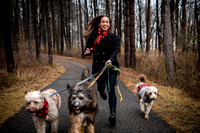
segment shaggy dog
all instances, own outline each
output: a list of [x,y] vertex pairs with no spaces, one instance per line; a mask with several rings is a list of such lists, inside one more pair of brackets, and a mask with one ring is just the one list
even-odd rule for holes
[[57,94],[51,97],[49,97],[51,94],[56,92],[56,90],[52,89],[48,89],[41,92],[40,91],[36,91],[26,92],[25,99],[26,107],[26,111],[30,112],[32,114],[34,123],[37,131],[37,133],[45,133],[46,131],[46,122],[49,122],[51,125],[51,132],[56,133],[57,133],[58,125],[58,117],[60,112],[61,102],[61,98],[59,94]]
[[95,117],[98,111],[97,97],[97,93],[95,88],[93,86],[89,86],[90,82],[85,82],[81,84],[70,87],[68,84],[67,86],[69,94],[68,101],[69,115],[70,125],[69,132],[72,133],[77,133],[81,132],[83,126],[84,128],[85,126],[85,132],[90,133],[94,133],[95,129]]
[[[149,84],[145,83],[146,78],[145,75],[140,75],[139,78],[141,82],[136,85],[135,88],[135,93],[140,103],[141,113],[142,111],[145,115],[145,119],[149,119],[149,116],[148,116],[154,102],[154,101],[157,97],[158,89],[156,87],[148,85]],[[146,112],[145,109],[145,105],[146,107]]]

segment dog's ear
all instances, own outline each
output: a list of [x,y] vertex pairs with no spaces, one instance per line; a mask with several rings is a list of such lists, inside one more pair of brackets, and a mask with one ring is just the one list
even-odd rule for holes
[[67,89],[71,88],[71,87],[67,82],[67,88],[66,86]]
[[67,83],[67,87],[66,87],[69,93],[73,93],[72,92],[71,86]]
[[25,91],[25,95],[26,94],[30,91]]
[[40,87],[38,86],[36,89],[36,91],[40,91]]
[[147,97],[149,94],[149,88],[146,88],[145,92],[144,93],[145,96]]

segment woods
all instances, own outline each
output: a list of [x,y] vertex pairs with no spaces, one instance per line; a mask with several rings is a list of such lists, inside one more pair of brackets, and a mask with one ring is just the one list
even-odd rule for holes
[[[36,60],[38,62],[42,62],[42,53],[48,53],[48,62],[51,66],[53,63],[53,54],[56,54],[70,56],[74,55],[78,57],[84,58],[83,51],[84,53],[85,42],[83,39],[83,33],[88,28],[87,25],[90,20],[96,16],[104,14],[108,15],[112,21],[112,32],[116,33],[120,38],[121,46],[120,55],[119,57],[122,61],[120,65],[123,66],[128,67],[145,74],[155,79],[159,78],[152,75],[151,70],[147,71],[144,70],[149,68],[148,63],[143,67],[141,66],[142,60],[149,58],[151,56],[158,58],[158,62],[154,62],[153,64],[160,64],[163,56],[164,62],[164,77],[162,81],[179,87],[192,88],[196,91],[199,91],[200,85],[199,81],[200,73],[200,2],[196,0],[157,0],[155,1],[149,0],[68,0],[8,0],[4,1],[1,1],[1,18],[5,18],[1,21],[0,34],[0,40],[1,60],[0,67],[7,70],[10,73],[14,73],[17,68],[19,54],[20,50],[25,48],[28,52],[28,58]],[[193,84],[184,86],[181,84],[185,82],[185,80],[189,74],[191,79],[187,81]],[[192,61],[192,66],[188,65],[188,61]],[[139,56],[139,53],[143,53],[144,56]],[[185,60],[190,57],[194,57],[191,59]]]

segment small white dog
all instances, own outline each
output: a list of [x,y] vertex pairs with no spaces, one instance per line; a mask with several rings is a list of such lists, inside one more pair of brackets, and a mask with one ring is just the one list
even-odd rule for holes
[[[145,115],[145,119],[149,119],[149,116],[148,116],[154,102],[155,99],[156,101],[158,90],[156,87],[148,85],[149,84],[145,83],[146,78],[145,75],[140,75],[139,78],[141,82],[136,85],[135,88],[135,93],[140,103],[141,113],[142,111]],[[146,110],[145,112],[145,105],[147,109]]]
[[51,97],[48,97],[52,94],[56,92],[56,90],[52,89],[48,89],[41,92],[40,91],[36,91],[26,92],[25,99],[26,107],[26,111],[30,112],[33,116],[33,120],[37,131],[37,133],[45,133],[46,131],[46,122],[50,122],[51,126],[51,132],[57,133],[58,125],[58,117],[60,112],[61,102],[61,98],[59,94],[58,93]]

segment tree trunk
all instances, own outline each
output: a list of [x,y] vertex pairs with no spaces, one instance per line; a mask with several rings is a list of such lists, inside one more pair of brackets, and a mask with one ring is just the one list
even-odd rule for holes
[[168,0],[164,0],[162,1],[163,3],[163,14],[161,15],[164,15],[163,20],[164,18],[163,23],[164,27],[163,30],[164,36],[163,34],[164,44],[164,48],[165,60],[165,64],[166,68],[167,78],[170,83],[173,83],[176,79],[176,75],[175,64],[173,48],[172,42],[172,38],[170,17],[170,9]]
[[27,6],[27,33],[26,33],[28,37],[28,45],[29,53],[32,57],[32,43],[31,39],[32,35],[31,32],[32,34],[31,29],[31,21],[30,16],[31,18],[30,13],[30,0],[25,1],[28,2],[25,4],[27,4],[26,8]]
[[158,42],[158,47],[159,55],[161,52],[161,31],[159,19],[159,13],[158,9],[159,11],[158,4],[158,0],[156,0],[156,9],[157,23],[157,28]]
[[136,55],[135,40],[135,13],[134,15],[135,10],[134,6],[135,0],[130,0],[130,22],[131,22],[130,25],[130,30],[131,28],[130,33],[130,65],[134,70],[136,67]]
[[60,37],[61,41],[60,39],[61,47],[61,55],[65,54],[63,53],[64,51],[64,42],[63,38],[64,30],[64,19],[63,6],[63,0],[59,0],[60,4],[60,20],[61,26],[60,33]]
[[187,0],[182,0],[182,18],[181,25],[181,29],[182,39],[181,37],[182,43],[182,52],[185,52],[186,50],[186,4]]
[[[170,19],[171,19],[172,38],[174,38],[174,12],[175,10],[174,10],[174,0],[170,0],[170,14],[171,14],[171,18]],[[173,39],[172,39],[172,42],[173,42]],[[173,44],[173,43],[172,44]]]
[[197,38],[198,50],[198,63],[197,68],[199,72],[199,74],[197,80],[197,86],[199,89],[200,92],[200,81],[199,83],[200,75],[200,13],[199,15],[200,9],[200,5],[197,5],[197,4],[196,0],[195,1],[195,6],[197,10],[196,9],[196,13],[197,15],[198,14],[198,17],[197,17],[196,21],[197,25],[197,34],[198,40]]
[[19,27],[20,29],[19,25],[20,21],[19,23],[20,19],[19,14],[19,1],[17,0],[15,0],[15,11],[14,9],[15,14],[15,18],[14,22],[15,20],[14,32],[14,36],[13,41],[14,39],[13,47],[14,51],[18,54],[19,50],[19,45],[18,47],[19,39],[20,39],[19,36]]
[[81,5],[81,1],[79,0],[79,13],[80,17],[79,15],[80,19],[80,34],[81,42],[81,46],[82,58],[84,58],[84,52],[83,39],[83,31],[82,20],[82,16]]
[[147,35],[146,44],[146,53],[149,54],[150,48],[150,27],[151,23],[150,16],[151,12],[150,14],[150,4],[151,0],[148,0],[148,8],[147,15],[146,28]]
[[52,17],[52,21],[53,35],[53,48],[56,48],[57,49],[57,53],[59,53],[59,42],[57,30],[55,18],[55,12],[54,7],[55,9],[54,5],[54,1],[52,0],[50,0],[51,11]]
[[38,30],[39,32],[38,25],[38,19],[37,6],[38,8],[37,0],[31,0],[31,4],[32,8],[31,6],[32,10],[32,19],[34,31],[34,35],[36,46],[36,59],[37,61],[41,61],[40,48],[38,37],[39,33]]
[[140,45],[142,52],[143,50],[142,37],[142,20],[141,7],[141,2],[142,1],[138,0],[139,12],[139,27],[140,41]]
[[178,28],[179,24],[178,25],[179,21],[179,0],[176,0],[176,8],[175,13],[176,17],[175,15],[176,19],[175,17],[176,21],[176,32],[175,30],[176,36],[176,40],[175,44],[176,46],[176,51],[178,47],[178,43],[179,37],[178,35],[179,31],[179,26]]
[[125,41],[124,40],[125,44],[125,66],[128,67],[130,66],[130,24],[129,9],[129,1],[124,0],[125,8],[124,7],[125,11],[124,9],[125,15],[125,26],[124,24],[125,28],[124,26],[125,33],[124,37]]
[[[12,6],[11,1],[13,0],[7,0],[5,1],[1,1],[0,4],[0,15],[3,19],[2,18],[0,25],[1,23],[0,28],[1,28],[0,31],[2,31],[2,35],[4,43],[4,48],[6,60],[7,71],[10,73],[13,73],[15,70],[15,64],[14,60],[12,44],[11,37],[11,24],[12,10]],[[5,9],[6,9],[6,11],[2,10]]]
[[118,32],[119,27],[118,24],[118,0],[115,0],[115,26],[114,33],[117,34]]
[[110,19],[110,4],[109,0],[106,0],[106,13]]
[[88,20],[89,22],[88,15],[88,11],[87,0],[85,0],[84,5],[84,11],[85,25],[85,30],[89,29],[88,28]]
[[94,12],[95,18],[98,14],[97,1],[98,0],[93,0],[94,8]]
[[50,19],[49,4],[49,0],[45,0],[45,6],[46,18],[46,22],[48,37],[48,50],[49,64],[52,65],[53,64],[53,60],[52,47],[52,41],[51,34],[52,36],[51,29],[51,23]]

